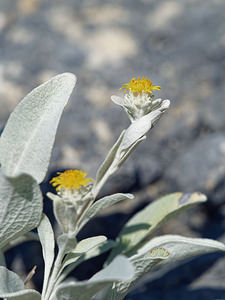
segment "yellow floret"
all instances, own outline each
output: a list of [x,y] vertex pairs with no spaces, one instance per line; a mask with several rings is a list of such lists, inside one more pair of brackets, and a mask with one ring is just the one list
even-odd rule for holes
[[125,92],[129,91],[133,93],[137,93],[140,94],[144,92],[147,93],[153,93],[151,92],[155,90],[159,90],[162,88],[159,86],[154,86],[151,81],[147,78],[141,77],[143,78],[139,77],[136,79],[137,78],[132,78],[130,82],[125,84],[121,87],[121,89],[125,89]]
[[56,189],[57,191],[61,189],[80,189],[81,186],[85,186],[88,184],[87,183],[95,181],[91,178],[84,178],[86,177],[88,173],[83,172],[82,170],[76,170],[78,169],[74,170],[69,170],[62,172],[57,172],[58,176],[52,178],[50,182]]

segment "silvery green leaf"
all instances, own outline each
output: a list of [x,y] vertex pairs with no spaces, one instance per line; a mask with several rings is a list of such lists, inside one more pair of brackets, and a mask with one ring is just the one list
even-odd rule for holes
[[135,274],[132,280],[128,282],[121,282],[114,284],[112,288],[108,290],[103,299],[102,300],[110,299],[113,300],[122,300],[130,290],[143,275],[152,270],[158,267],[182,260],[203,254],[220,251],[225,251],[225,245],[217,241],[212,240],[208,239],[194,238],[188,238],[180,236],[174,235],[164,235],[166,236],[157,237],[146,243],[142,247],[138,249],[137,253],[129,258],[133,264],[135,268]]
[[141,253],[146,253],[149,249],[158,248],[164,248],[170,253],[169,258],[165,261],[161,262],[160,265],[168,264],[196,256],[208,253],[220,251],[225,251],[225,246],[223,243],[209,239],[197,238],[189,238],[177,235],[166,235],[154,238],[145,244],[138,250],[137,255]]
[[[60,282],[75,268],[82,262],[99,255],[110,250],[111,248],[115,246],[115,242],[111,240],[107,240],[97,244],[93,247],[89,248],[87,244],[86,252],[80,253],[77,252],[73,253],[72,252],[68,254],[67,255],[64,260],[62,265],[61,272],[62,272],[64,268],[65,270],[58,280]],[[82,251],[80,246],[78,247],[79,251]],[[92,241],[90,246],[94,246],[93,245]],[[85,247],[83,248],[84,250],[86,246],[85,244]],[[104,238],[99,238],[102,239]]]
[[111,195],[110,195],[96,201],[93,205],[89,207],[83,216],[81,220],[78,225],[79,229],[80,229],[92,218],[99,212],[104,209],[115,204],[120,201],[128,199],[132,199],[135,197],[131,194],[128,194],[119,193]]
[[[77,223],[77,211],[73,204],[63,202],[63,200],[59,197],[55,195],[55,199],[53,201],[53,209],[55,217],[63,233],[74,233],[76,229]],[[48,197],[49,195],[51,193],[48,193]],[[51,198],[53,198],[52,195]]]
[[[106,237],[104,236],[93,236],[95,237],[88,238],[78,242],[74,250],[67,254],[64,260],[63,264],[63,268],[72,263],[73,263],[79,259],[79,264],[81,259],[83,261],[90,258],[90,252],[94,250],[99,249],[102,247],[100,246],[105,246],[106,242],[108,242]],[[101,251],[100,249],[99,253]]]
[[0,138],[0,162],[5,171],[8,176],[15,176],[21,173],[27,173],[33,176],[39,184],[44,179],[48,166],[53,145],[58,124],[63,110],[75,85],[76,78],[73,74],[65,73],[54,77],[45,83],[36,88],[32,91],[19,103],[11,114],[3,132]]
[[[102,185],[103,185],[107,178],[104,181],[104,175],[105,177],[108,170],[109,170],[115,160],[116,155],[119,147],[123,138],[124,134],[125,131],[123,131],[118,139],[109,152],[104,161],[99,168],[96,175],[96,179],[93,188],[93,192],[95,195],[95,197],[98,193]],[[99,186],[101,181],[103,181],[103,182],[99,188]],[[111,175],[110,173],[109,176]]]
[[0,297],[2,298],[6,298],[12,300],[40,300],[41,298],[40,294],[34,290],[29,289],[25,289],[24,283],[23,282],[19,277],[18,275],[4,267],[0,266]]
[[206,196],[200,193],[186,193],[188,194],[180,193],[172,193],[161,198],[151,203],[146,207],[131,218],[124,227],[121,232],[117,240],[118,245],[113,250],[109,257],[109,261],[119,253],[127,253],[137,246],[144,239],[154,232],[156,228],[160,226],[168,220],[179,213],[195,205],[206,201]]
[[104,236],[103,236],[99,235],[101,236],[96,236],[84,239],[79,242],[74,250],[72,251],[71,252],[75,254],[82,255],[80,254],[85,253],[93,248],[106,241],[108,239]]
[[116,104],[120,106],[124,106],[125,102],[124,104],[124,99],[121,97],[114,95],[112,95],[111,98],[112,101]]
[[54,259],[55,255],[54,252],[55,246],[55,242],[53,230],[50,222],[48,218],[45,214],[42,214],[42,217],[39,225],[37,229],[40,240],[42,247],[43,256],[45,264],[44,274],[44,278],[43,291],[45,291],[50,273]]
[[131,124],[125,132],[123,139],[121,143],[120,148],[121,150],[125,150],[127,149],[139,139],[147,133],[155,124],[161,116],[169,106],[170,105],[170,101],[165,99],[159,109],[155,110],[135,121]]
[[12,240],[25,233],[31,230],[37,226],[40,220],[42,211],[42,195],[39,187],[35,180],[29,175],[23,174],[18,176],[14,178],[6,177],[0,169],[0,203],[1,207],[0,214],[0,248],[2,248],[6,245]]
[[22,243],[29,241],[39,241],[39,238],[37,233],[32,232],[28,232],[24,234],[20,236],[19,236],[8,243],[8,244],[4,246],[2,250],[5,252],[6,251]]
[[54,215],[63,233],[68,233],[69,229],[68,221],[69,223],[69,221],[66,215],[66,207],[61,198],[57,195],[50,192],[48,192],[47,195],[53,202],[53,209]]
[[5,298],[3,299],[18,300],[41,300],[41,295],[36,291],[32,289],[25,289],[20,291],[12,293],[7,293],[0,295],[1,296]]
[[3,251],[0,250],[0,266],[6,266],[6,264],[5,257]]
[[107,289],[102,300],[109,300],[107,299],[116,300],[122,300],[136,284],[143,276],[154,269],[161,261],[166,261],[169,257],[169,252],[163,248],[155,248],[146,253],[135,257],[135,258],[131,257],[130,260],[132,263],[135,269],[135,273],[132,279],[128,281],[122,281],[115,283]]
[[73,234],[71,237],[69,234],[62,234],[57,238],[57,242],[59,250],[59,251],[63,251],[63,253],[68,253],[74,249],[76,248],[77,242]]
[[126,152],[124,150],[124,154],[120,159],[118,166],[120,167],[126,160],[130,155],[142,141],[146,139],[146,136],[143,136],[140,138],[135,142],[134,141],[134,145],[133,143]]
[[[59,197],[54,200],[53,201],[53,209],[54,215],[63,233],[68,233],[69,229],[68,228],[68,218],[66,216],[66,209],[65,205]],[[50,193],[46,194],[49,195],[49,194]]]
[[19,277],[17,274],[7,269],[6,267],[0,266],[0,297],[3,297],[2,294],[16,292],[25,289],[24,282]]
[[124,281],[129,280],[133,277],[134,273],[134,269],[132,265],[127,258],[122,256],[119,256],[114,259],[115,260],[104,269],[94,275],[90,280],[81,282],[73,282],[61,284],[57,289],[56,292],[57,299],[60,300],[66,299],[69,300],[77,299],[82,300],[89,300],[93,298],[97,293],[106,287],[115,282],[123,280]]

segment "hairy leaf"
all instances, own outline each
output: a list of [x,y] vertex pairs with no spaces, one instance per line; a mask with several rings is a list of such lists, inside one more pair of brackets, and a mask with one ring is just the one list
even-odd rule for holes
[[1,207],[0,214],[0,248],[2,248],[8,243],[12,240],[25,233],[31,230],[37,226],[40,220],[42,211],[42,195],[39,187],[35,180],[31,176],[23,174],[18,176],[14,178],[6,177],[0,169],[0,203]]
[[121,232],[117,240],[118,245],[113,250],[109,258],[109,261],[119,253],[127,253],[137,246],[142,241],[155,231],[155,229],[160,226],[171,218],[196,204],[198,204],[206,201],[205,195],[198,193],[187,194],[181,193],[174,193],[165,196],[151,203],[146,207],[131,218],[124,227]]
[[220,251],[225,251],[225,245],[222,243],[214,240],[201,238],[190,238],[177,235],[166,235],[154,238],[145,244],[138,250],[137,255],[143,253],[144,253],[150,249],[157,248],[164,248],[170,253],[169,258],[165,261],[161,262],[160,265],[168,264],[196,256],[208,253]]
[[154,125],[169,106],[170,105],[170,101],[168,100],[164,100],[160,108],[151,112],[137,120],[134,121],[128,128],[125,132],[123,139],[121,143],[120,147],[123,151],[127,149],[139,139],[145,135]]
[[43,291],[45,291],[50,273],[54,259],[55,254],[54,253],[55,246],[55,242],[53,230],[51,224],[49,220],[45,214],[42,214],[41,222],[40,223],[37,229],[40,240],[42,247],[43,256],[45,264],[44,277]]
[[45,83],[36,88],[32,91],[19,103],[11,114],[3,132],[0,138],[0,163],[8,176],[15,176],[21,173],[27,173],[33,176],[39,184],[44,179],[48,166],[56,132],[61,115],[73,89],[77,78],[73,74],[65,73],[54,77]]
[[4,267],[0,267],[0,297],[2,298],[6,298],[12,300],[40,300],[41,298],[40,294],[34,290],[29,289],[25,289],[24,283],[23,282],[19,277],[18,275],[11,271],[10,271]]
[[127,194],[117,193],[119,194],[114,194],[103,198],[98,200],[91,206],[88,209],[85,213],[81,220],[79,225],[79,229],[80,229],[92,218],[99,212],[104,209],[115,204],[120,201],[128,199],[132,199],[135,197],[131,194]]
[[133,277],[133,278],[128,281],[122,281],[115,283],[107,289],[102,300],[109,300],[107,299],[116,300],[122,300],[129,292],[135,285],[144,275],[152,270],[162,261],[166,261],[169,257],[169,252],[163,248],[155,248],[146,253],[133,257],[129,258],[132,263],[135,269],[135,273]]
[[115,260],[104,269],[94,275],[90,280],[81,282],[73,282],[65,283],[59,286],[56,291],[57,298],[60,300],[66,299],[71,300],[75,299],[84,300],[89,300],[93,297],[100,291],[104,288],[111,284],[111,283],[123,280],[129,280],[133,277],[134,273],[134,269],[132,265],[126,257],[119,256],[114,259]]

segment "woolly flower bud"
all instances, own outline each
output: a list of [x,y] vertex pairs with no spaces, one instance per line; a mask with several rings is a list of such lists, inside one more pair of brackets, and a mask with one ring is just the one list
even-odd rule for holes
[[125,89],[125,93],[124,97],[114,96],[110,97],[115,104],[122,106],[128,115],[132,123],[133,122],[148,114],[153,111],[159,110],[162,106],[165,106],[165,101],[169,100],[155,99],[154,101],[154,95],[151,93],[155,90],[159,91],[162,87],[153,85],[151,81],[147,78],[141,77],[136,78],[132,78],[130,82],[122,85],[121,89]]

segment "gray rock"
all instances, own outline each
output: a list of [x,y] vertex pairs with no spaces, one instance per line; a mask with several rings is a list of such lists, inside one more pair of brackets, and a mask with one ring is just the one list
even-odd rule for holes
[[218,187],[225,177],[225,135],[221,133],[215,134],[208,134],[208,135],[198,139],[198,140],[187,148],[185,152],[180,154],[171,164],[167,169],[165,175],[165,179],[173,183],[175,187],[184,191],[190,191],[197,190],[205,192],[210,193]]

